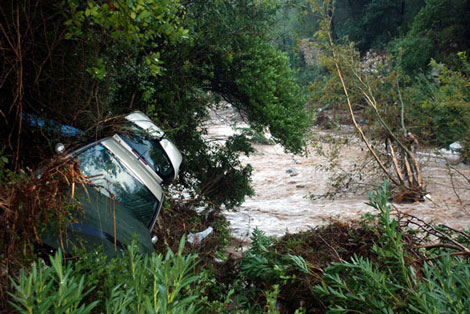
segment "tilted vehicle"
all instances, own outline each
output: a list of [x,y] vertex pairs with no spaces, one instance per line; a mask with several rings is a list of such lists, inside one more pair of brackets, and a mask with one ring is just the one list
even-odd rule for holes
[[[135,238],[142,251],[149,253],[153,251],[153,245],[151,239],[151,232],[163,203],[164,195],[161,183],[171,181],[176,177],[182,160],[181,155],[175,145],[168,140],[162,138],[163,134],[147,116],[139,112],[138,118],[145,121],[145,125],[135,123],[129,119],[132,132],[127,132],[103,139],[85,146],[70,154],[69,157],[76,159],[83,175],[89,178],[93,184],[85,187],[79,187],[75,193],[75,198],[83,208],[83,215],[79,214],[69,226],[66,233],[60,236],[51,232],[43,235],[43,241],[49,246],[55,248],[62,246],[67,250],[77,245],[89,249],[103,248],[104,253],[111,257],[115,255]],[[156,134],[153,129],[161,132]]]
[[175,145],[169,140],[165,138],[165,133],[149,119],[146,115],[139,111],[135,111],[125,117],[129,122],[128,128],[127,132],[122,132],[113,136],[123,147],[135,154],[139,160],[143,163],[148,171],[161,183],[169,183],[174,180],[177,176],[182,159],[182,155]]

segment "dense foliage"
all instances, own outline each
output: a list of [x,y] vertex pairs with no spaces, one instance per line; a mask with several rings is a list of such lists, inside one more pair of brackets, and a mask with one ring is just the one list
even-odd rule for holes
[[[418,145],[408,137],[408,131],[422,143],[444,147],[459,139],[464,145],[464,158],[470,160],[470,124],[469,1],[460,0],[385,0],[335,1],[326,13],[332,24],[325,25],[315,8],[331,1],[211,0],[121,0],[109,1],[43,0],[23,1],[7,0],[0,6],[0,95],[0,220],[4,227],[0,233],[0,295],[3,302],[9,294],[12,307],[25,312],[228,312],[373,312],[465,312],[469,305],[470,272],[467,259],[469,234],[391,214],[387,187],[370,194],[370,205],[378,211],[357,223],[333,223],[315,230],[274,239],[257,230],[252,234],[252,246],[240,260],[227,259],[223,251],[230,237],[228,223],[219,217],[221,208],[234,208],[253,192],[250,185],[251,166],[242,164],[237,155],[254,151],[247,139],[269,130],[275,140],[291,152],[301,152],[310,122],[305,103],[322,113],[344,114],[345,99],[334,61],[340,61],[354,111],[370,137],[381,145],[391,136],[378,127],[386,125],[410,148]],[[108,259],[94,253],[82,254],[79,260],[66,261],[58,254],[48,264],[37,262],[31,267],[41,228],[52,225],[60,231],[78,206],[67,202],[69,186],[85,182],[73,165],[53,164],[48,175],[38,177],[29,168],[37,169],[40,162],[50,157],[55,143],[65,140],[70,150],[107,134],[107,122],[117,121],[116,117],[136,109],[147,112],[182,151],[184,160],[175,194],[189,196],[184,200],[168,199],[158,224],[158,252],[177,247],[177,254],[142,256],[131,246],[120,259]],[[216,145],[205,138],[208,109],[229,102],[253,127]],[[81,138],[63,138],[50,128],[39,129],[25,122],[24,112],[85,130]],[[174,241],[183,234],[198,231],[210,224],[218,234],[198,248]],[[325,27],[330,27],[337,55],[325,48]],[[372,96],[376,111],[371,109],[363,91]],[[309,99],[301,86],[309,85],[313,96]],[[207,209],[198,215],[193,209],[202,204]],[[313,57],[307,65],[307,48],[313,49]],[[199,253],[200,264],[196,263],[195,251]]]
[[[240,260],[213,261],[201,256],[204,263],[196,264],[196,255],[190,252],[195,249],[179,241],[177,254],[169,250],[166,255],[141,256],[133,245],[120,258],[108,259],[95,253],[83,254],[80,259],[63,261],[60,255],[50,258],[50,265],[35,263],[28,274],[24,270],[14,284],[13,297],[15,307],[23,312],[69,311],[73,313],[114,313],[123,311],[169,313],[192,312],[231,313],[303,313],[310,312],[347,313],[353,311],[368,313],[384,312],[389,313],[400,312],[439,313],[444,312],[465,313],[469,305],[470,268],[467,260],[462,257],[468,249],[470,237],[467,233],[425,223],[415,217],[408,217],[393,212],[387,200],[389,196],[388,186],[384,184],[381,188],[369,194],[369,204],[376,211],[367,215],[358,223],[345,223],[335,222],[308,232],[287,235],[280,239],[267,237],[262,231],[254,230],[252,237],[252,246]],[[431,242],[431,235],[438,238]]]
[[419,75],[416,84],[407,88],[405,92],[408,102],[413,105],[409,110],[410,116],[410,120],[414,122],[414,130],[421,138],[426,139],[432,144],[445,147],[455,141],[461,141],[465,148],[463,152],[464,158],[468,160],[468,145],[470,114],[470,85],[468,77],[470,73],[470,64],[466,54],[460,53],[458,57],[459,70],[453,70],[444,64],[432,61],[431,64],[434,74],[432,78],[428,78],[423,75]]
[[365,54],[369,49],[392,50],[396,53],[403,53],[402,66],[409,73],[416,73],[421,70],[425,71],[432,57],[439,62],[444,62],[457,68],[455,53],[469,50],[469,23],[467,18],[470,8],[468,1],[454,0],[443,1],[437,0],[390,1],[380,0],[366,0],[356,1],[336,0],[334,8],[332,29],[334,37],[340,41],[352,41],[356,43],[360,53]]
[[[467,137],[468,79],[468,33],[470,29],[467,18],[469,7],[468,1],[387,1],[375,0],[353,1],[299,1],[287,8],[285,16],[278,22],[279,34],[275,41],[278,46],[288,52],[293,64],[298,68],[303,83],[310,85],[312,96],[310,103],[320,112],[320,120],[344,113],[344,93],[329,51],[328,44],[324,45],[323,18],[317,8],[327,5],[331,8],[325,13],[332,19],[328,26],[340,56],[344,61],[342,66],[352,102],[361,122],[367,124],[367,129],[374,131],[378,123],[371,115],[363,116],[363,109],[367,107],[359,89],[364,87],[354,79],[355,73],[365,77],[365,83],[370,87],[385,120],[390,126],[399,128],[403,121],[411,133],[417,136],[421,144],[445,147],[456,141],[464,143]],[[377,130],[374,136],[384,139],[384,133]],[[402,103],[404,107],[402,122],[400,118]],[[329,125],[344,123],[344,119]]]
[[110,260],[99,254],[91,253],[74,262],[64,262],[60,251],[50,258],[50,266],[34,262],[31,271],[28,275],[22,269],[18,282],[14,283],[15,291],[12,295],[15,302],[14,307],[22,313],[122,313],[126,312],[139,313],[192,313],[196,312],[194,305],[197,295],[192,295],[189,286],[198,278],[193,272],[196,262],[196,255],[182,255],[186,239],[182,238],[176,255],[170,248],[165,256],[154,254],[147,256],[140,255],[135,244],[129,246],[123,255]]
[[[321,52],[316,64],[317,75],[311,85],[312,95],[311,103],[324,115],[345,114],[346,110],[343,87],[340,82],[326,33],[327,29],[331,32],[337,55],[335,60],[341,60],[340,66],[354,111],[360,121],[376,140],[386,141],[387,133],[381,130],[382,120],[397,134],[405,135],[409,132],[419,140],[415,143],[445,147],[456,141],[460,141],[464,148],[462,153],[467,154],[468,114],[469,103],[468,94],[468,63],[466,38],[469,28],[463,18],[469,7],[467,2],[418,1],[404,2],[368,1],[348,2],[344,1],[311,1],[318,23],[313,49]],[[376,114],[368,105],[367,98],[363,97],[364,92],[368,93],[382,115],[381,119],[377,119]],[[394,18],[395,26],[379,27],[383,23],[391,22]],[[328,12],[322,12],[321,7],[329,7]],[[319,23],[326,18],[331,21],[324,23]],[[454,30],[459,30],[458,34],[452,35]],[[384,36],[377,34],[383,31]],[[392,13],[396,9],[400,13]],[[357,25],[356,29],[350,25]]]
[[428,260],[438,259],[432,264],[422,260],[408,248],[404,237],[410,235],[400,229],[399,220],[390,217],[390,207],[387,203],[387,191],[383,189],[369,195],[371,205],[379,211],[378,220],[378,226],[380,233],[379,241],[371,249],[375,256],[373,258],[354,256],[351,260],[333,264],[325,270],[324,278],[321,285],[315,287],[314,292],[325,298],[329,313],[344,313],[350,311],[360,311],[366,313],[384,312],[389,313],[399,312],[404,313],[438,313],[447,312],[464,313],[469,306],[470,296],[468,288],[470,283],[470,269],[467,260],[448,255],[427,257]]
[[372,48],[381,49],[385,48],[388,42],[398,36],[406,34],[409,29],[414,17],[424,4],[424,0],[400,1],[372,0],[351,1],[339,0],[335,4],[335,9],[333,21],[334,36],[340,40],[346,37],[350,40],[356,42],[360,51],[364,52]]
[[429,64],[431,58],[444,63],[456,70],[460,69],[456,53],[468,51],[470,47],[469,43],[470,35],[470,25],[467,17],[470,12],[470,4],[466,1],[455,0],[443,1],[428,0],[419,12],[414,18],[409,32],[402,38],[397,40],[395,44],[395,49],[402,49],[402,65],[405,70],[411,73],[415,73],[419,70],[425,70]]
[[286,56],[270,45],[273,23],[281,6],[271,1],[199,1],[183,2],[159,0],[123,1],[112,2],[96,1],[79,2],[75,1],[52,2],[41,1],[19,3],[10,0],[4,7],[2,47],[3,58],[2,91],[2,113],[10,123],[1,125],[2,143],[16,165],[29,166],[49,155],[57,137],[36,130],[19,119],[23,112],[37,114],[45,118],[87,130],[87,140],[92,140],[100,133],[99,122],[114,116],[137,109],[148,112],[176,143],[185,156],[180,183],[200,197],[218,205],[224,204],[231,207],[243,200],[244,196],[251,193],[249,185],[250,169],[240,165],[236,156],[237,150],[249,152],[248,144],[242,144],[243,137],[235,138],[226,145],[215,147],[205,141],[203,123],[207,116],[207,108],[225,99],[246,116],[256,129],[268,128],[276,140],[292,151],[301,152],[303,144],[303,136],[308,125],[308,116],[304,110],[305,95],[296,82]]

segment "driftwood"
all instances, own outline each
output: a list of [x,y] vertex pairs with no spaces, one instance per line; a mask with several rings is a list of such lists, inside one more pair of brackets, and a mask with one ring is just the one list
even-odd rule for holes
[[[414,241],[414,249],[418,250],[421,249],[427,250],[439,248],[444,250],[442,251],[442,255],[430,257],[424,257],[424,261],[432,261],[440,258],[447,254],[451,256],[470,256],[470,248],[463,244],[462,241],[458,241],[456,237],[464,238],[468,243],[470,240],[470,234],[464,231],[458,230],[443,224],[437,225],[431,224],[413,215],[402,213],[397,210],[401,228],[410,228],[420,230],[424,238]],[[430,242],[430,237],[434,237],[434,240]]]

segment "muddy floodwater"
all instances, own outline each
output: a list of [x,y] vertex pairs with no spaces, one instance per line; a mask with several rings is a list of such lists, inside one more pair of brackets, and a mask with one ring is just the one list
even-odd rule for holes
[[[341,171],[346,174],[366,160],[366,154],[363,143],[348,134],[344,136],[350,138],[338,147],[337,167],[330,169],[328,159],[314,148],[320,144],[328,150],[328,139],[343,137],[337,131],[314,129],[312,144],[308,145],[306,156],[297,156],[286,153],[280,145],[267,145],[255,144],[256,153],[241,157],[242,162],[253,167],[252,183],[255,191],[255,196],[247,198],[245,202],[234,211],[226,211],[225,215],[231,223],[233,236],[241,241],[247,241],[254,228],[259,228],[269,235],[281,236],[287,232],[305,231],[327,223],[333,219],[351,221],[374,209],[366,205],[367,199],[366,190],[379,183],[377,175],[357,174],[350,179],[346,178],[340,183],[339,193],[332,193],[331,197],[320,197],[333,190],[331,184],[336,182],[331,178],[341,177]],[[458,162],[455,155],[443,153],[436,150],[421,150],[417,154],[422,166],[422,175],[428,194],[424,202],[401,204],[393,204],[399,211],[413,215],[426,221],[444,224],[459,229],[464,229],[470,226],[470,183],[466,178],[470,177],[469,166]],[[211,112],[211,119],[207,124],[210,139],[222,141],[246,126],[230,108]],[[369,168],[375,166],[372,162]],[[447,161],[451,162],[450,169]]]

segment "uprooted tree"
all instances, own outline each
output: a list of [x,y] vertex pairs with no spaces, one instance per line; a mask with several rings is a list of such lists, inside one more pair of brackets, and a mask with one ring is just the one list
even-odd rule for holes
[[[334,1],[323,1],[313,4],[314,11],[321,16],[321,27],[316,36],[322,46],[323,51],[329,51],[330,55],[326,63],[331,71],[336,73],[343,91],[348,112],[354,126],[360,135],[362,141],[386,177],[395,186],[394,197],[396,201],[414,201],[421,200],[425,193],[419,164],[413,151],[417,145],[417,141],[412,133],[407,130],[405,123],[405,105],[401,96],[399,71],[395,71],[395,80],[396,98],[393,104],[380,104],[375,96],[377,85],[373,86],[368,81],[374,79],[382,75],[377,70],[369,71],[362,68],[359,59],[359,55],[352,45],[342,45],[335,43],[332,37],[331,28],[332,19],[334,15]],[[357,113],[359,108],[365,108],[380,130],[376,133],[377,137],[373,141],[358,122]],[[394,112],[400,118],[392,119],[390,114],[385,118],[386,106],[394,106]],[[385,144],[385,153],[377,148],[380,141]]]

